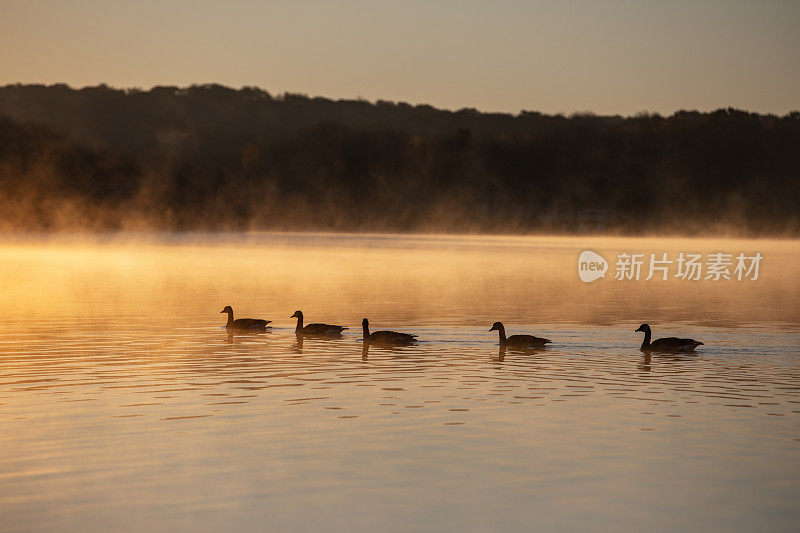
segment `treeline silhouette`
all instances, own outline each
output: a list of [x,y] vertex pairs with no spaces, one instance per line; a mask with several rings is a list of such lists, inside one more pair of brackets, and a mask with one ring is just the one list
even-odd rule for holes
[[668,117],[644,113],[633,117],[608,116],[481,113],[470,108],[454,112],[402,103],[323,99],[290,94],[274,97],[258,88],[231,89],[217,85],[121,90],[100,86],[76,90],[67,86],[11,85],[0,88],[0,227],[1,231],[228,230],[255,229],[306,230],[485,232],[590,232],[772,235],[800,234],[800,112],[779,117],[728,109],[707,113],[681,111]]

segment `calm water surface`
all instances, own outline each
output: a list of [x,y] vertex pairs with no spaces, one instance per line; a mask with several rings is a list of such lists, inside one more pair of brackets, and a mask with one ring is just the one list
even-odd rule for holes
[[[800,522],[800,247],[796,241],[398,236],[268,235],[181,235],[82,242],[66,238],[6,242],[0,246],[0,531],[332,530],[406,531],[411,530],[654,530],[797,531]],[[611,258],[618,252],[758,252],[765,256],[758,282],[616,281],[579,282],[576,257],[587,248]],[[704,341],[696,355],[643,355],[635,328],[645,320],[653,325],[655,337],[681,335]],[[376,329],[390,328],[418,334],[422,342],[412,348],[363,350],[358,326],[365,315]],[[493,321],[502,319],[510,333],[532,333],[553,339],[553,345],[538,353],[499,352]],[[341,339],[297,341],[291,313],[302,308],[308,320],[350,326]],[[274,320],[267,334],[227,336],[220,309],[231,304],[237,315]]]

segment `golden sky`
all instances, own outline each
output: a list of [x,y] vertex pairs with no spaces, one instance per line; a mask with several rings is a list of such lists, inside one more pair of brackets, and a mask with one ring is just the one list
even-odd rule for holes
[[363,98],[425,103],[449,109],[472,107],[485,111],[537,110],[548,113],[592,111],[601,114],[630,114],[646,111],[668,114],[680,109],[710,110],[729,106],[755,111],[782,114],[800,107],[800,1],[695,0],[521,1],[263,1],[0,0],[0,83],[67,83],[76,87],[104,83],[117,87],[141,87],[215,82],[234,87],[256,85],[277,95],[286,91],[338,98]]

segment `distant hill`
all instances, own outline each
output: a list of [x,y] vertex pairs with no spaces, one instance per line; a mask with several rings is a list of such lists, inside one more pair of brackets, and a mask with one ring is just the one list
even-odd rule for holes
[[671,116],[602,117],[590,115],[490,114],[468,109],[453,112],[402,103],[332,100],[288,94],[276,97],[254,87],[235,90],[217,85],[120,90],[102,86],[76,90],[66,86],[13,85],[0,87],[0,231],[217,230],[266,229],[367,231],[684,233],[798,236],[800,229],[800,112],[779,117],[728,109],[707,113],[681,111]]

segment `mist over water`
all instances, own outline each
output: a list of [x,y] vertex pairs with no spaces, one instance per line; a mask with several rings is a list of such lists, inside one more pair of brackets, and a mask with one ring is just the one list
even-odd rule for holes
[[[800,491],[800,305],[796,270],[800,255],[797,241],[613,238],[445,236],[256,233],[44,238],[0,243],[0,448],[0,508],[5,529],[139,530],[152,528],[206,530],[344,530],[540,529],[660,531],[715,529],[746,531],[792,531],[800,518],[796,504]],[[618,253],[680,253],[760,253],[764,256],[758,281],[620,281],[612,278]],[[678,335],[704,341],[696,355],[642,354],[636,326],[650,322],[656,337]],[[498,319],[511,333],[528,333],[553,339],[553,345],[538,353],[499,352],[496,333],[487,330]],[[374,328],[419,334],[419,345],[405,348],[362,347],[360,321],[367,316]],[[341,339],[296,339],[291,313],[301,308],[307,320],[349,326]],[[230,304],[237,316],[274,320],[266,335],[226,334],[221,308]],[[611,263],[605,279],[583,284],[578,277],[578,257],[583,250],[593,250]]]
[[765,115],[729,108],[707,113],[680,111],[668,117],[645,113],[634,116],[547,115],[533,111],[510,115],[463,109],[455,112],[399,102],[324,99],[291,94],[275,97],[255,87],[235,89],[211,84],[186,87],[155,87],[148,91],[115,89],[103,85],[76,90],[67,86],[9,85],[0,88],[0,232],[213,231],[317,231],[560,234],[690,235],[796,237],[800,232],[798,176],[800,172],[800,113]]
[[[567,322],[612,325],[630,321],[681,321],[706,325],[746,325],[766,322],[800,325],[800,282],[796,272],[800,257],[800,244],[791,240],[762,240],[610,237],[553,237],[265,233],[231,234],[178,233],[157,235],[61,236],[11,241],[0,246],[0,268],[3,272],[5,309],[9,319],[31,313],[55,317],[101,314],[212,317],[226,304],[238,312],[258,312],[272,318],[302,307],[309,314],[331,316],[356,326],[365,315],[385,315],[405,323],[474,325],[510,319],[525,323]],[[619,253],[667,255],[674,262],[681,252],[706,255],[718,252],[763,256],[758,280],[689,281],[676,278],[674,263],[667,282],[658,273],[648,282],[646,262],[639,281],[615,280],[615,261]],[[585,249],[597,252],[611,264],[603,280],[582,284],[578,274],[578,257]]]

